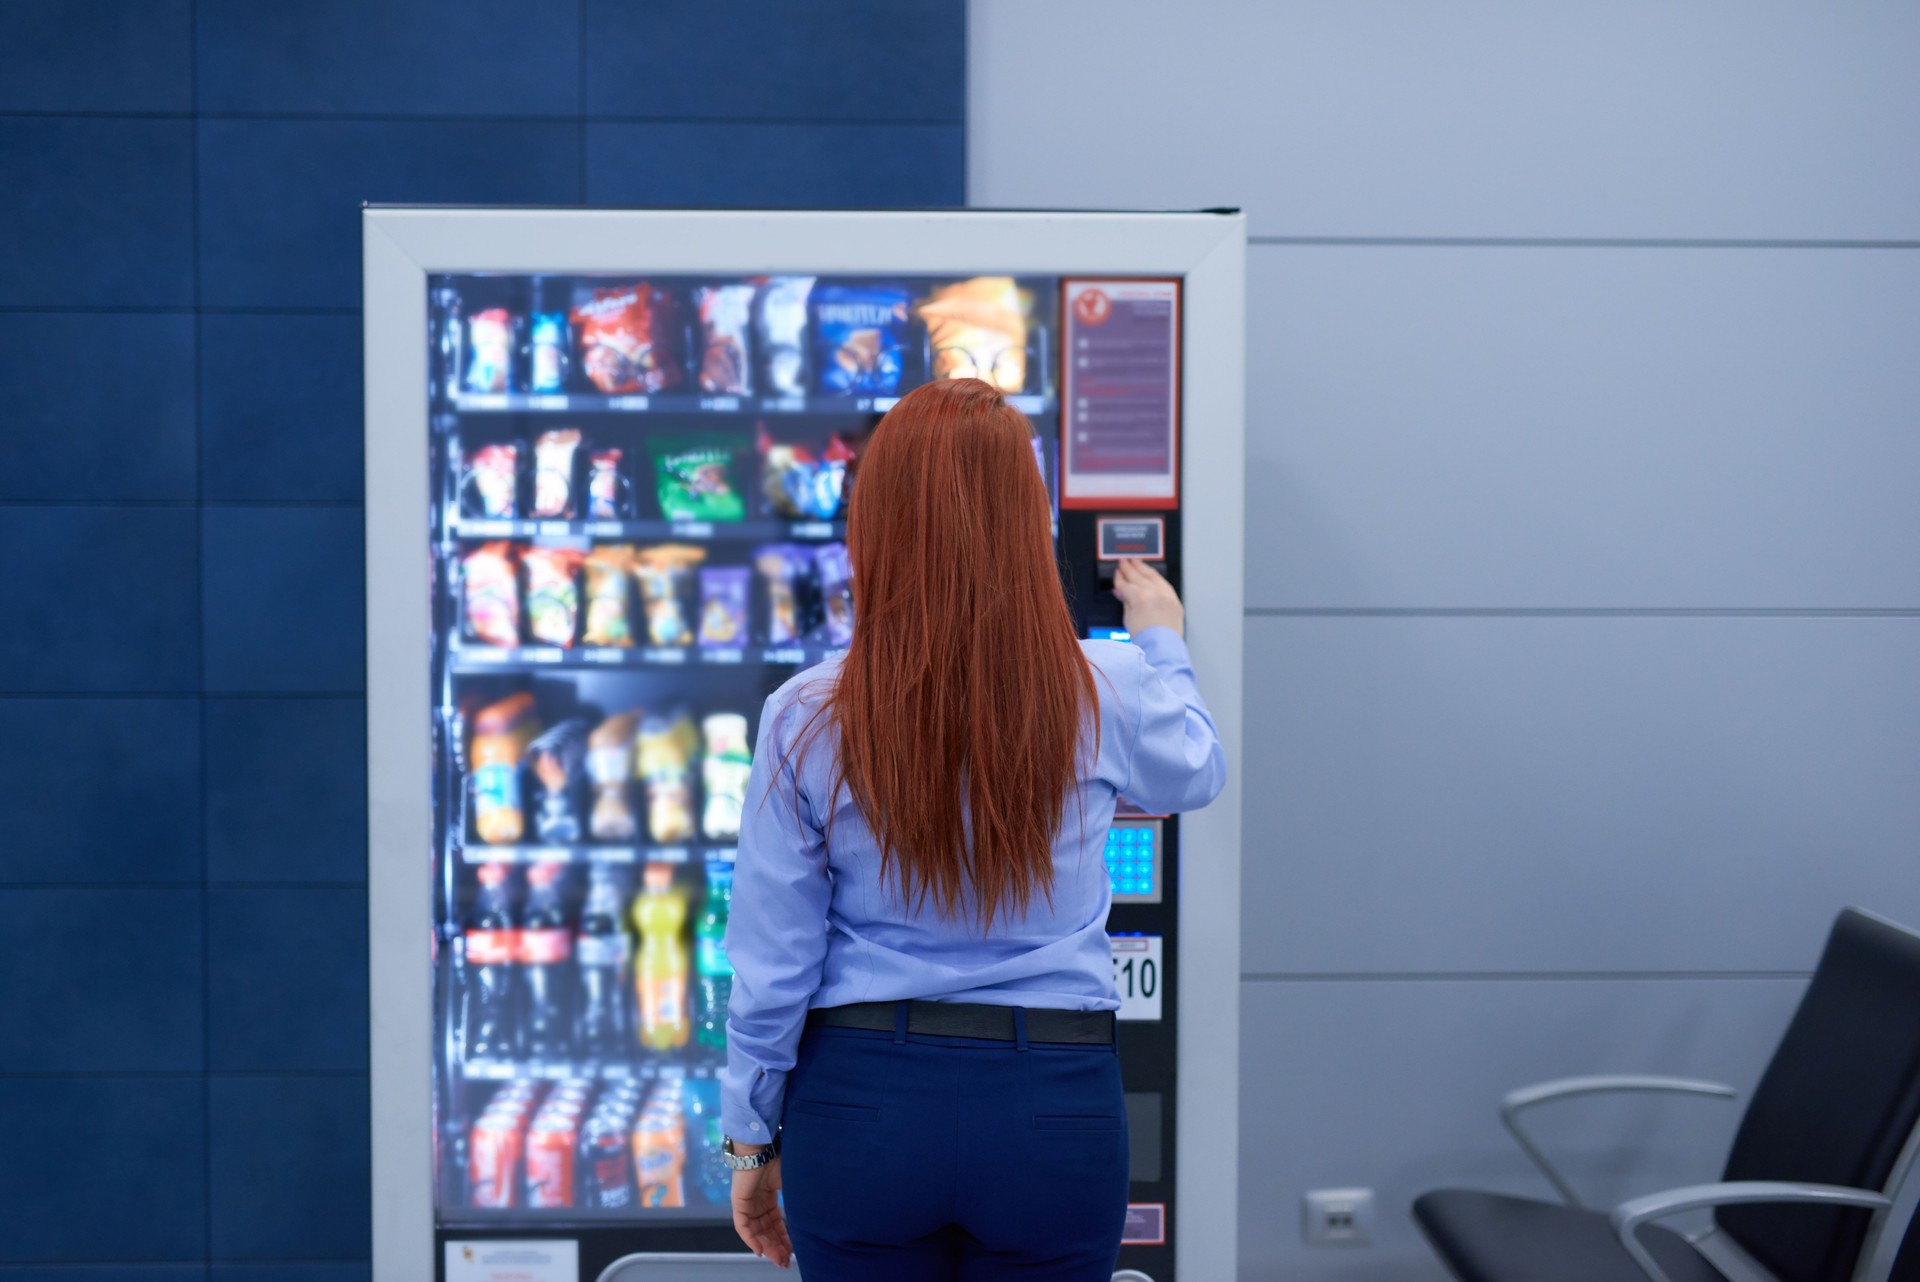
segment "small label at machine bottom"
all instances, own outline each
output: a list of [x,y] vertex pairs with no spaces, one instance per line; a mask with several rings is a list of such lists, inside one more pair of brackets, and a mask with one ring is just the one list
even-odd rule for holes
[[1161,1245],[1165,1243],[1165,1204],[1128,1204],[1122,1239],[1122,1245]]
[[579,1282],[578,1241],[571,1239],[546,1239],[542,1240],[448,1240],[445,1245],[445,1282]]

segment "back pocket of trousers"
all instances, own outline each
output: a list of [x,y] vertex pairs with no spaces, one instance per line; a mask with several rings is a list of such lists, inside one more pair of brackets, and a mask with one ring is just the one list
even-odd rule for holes
[[795,1099],[789,1102],[789,1109],[794,1112],[807,1115],[849,1121],[877,1121],[879,1116],[879,1110],[873,1107]]
[[1122,1128],[1123,1120],[1120,1116],[1108,1115],[1036,1115],[1033,1120],[1034,1128],[1038,1130],[1077,1131],[1114,1131]]

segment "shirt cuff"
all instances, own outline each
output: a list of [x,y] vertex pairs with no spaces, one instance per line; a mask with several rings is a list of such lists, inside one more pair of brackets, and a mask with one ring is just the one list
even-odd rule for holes
[[1150,663],[1157,668],[1171,664],[1186,667],[1191,661],[1183,638],[1180,633],[1167,626],[1153,626],[1133,634],[1132,639],[1145,653]]
[[771,1142],[778,1128],[777,1122],[784,1096],[785,1075],[763,1071],[758,1072],[750,1090],[750,1099],[744,1101],[723,1096],[721,1113],[724,1132],[729,1137],[741,1144],[766,1144]]

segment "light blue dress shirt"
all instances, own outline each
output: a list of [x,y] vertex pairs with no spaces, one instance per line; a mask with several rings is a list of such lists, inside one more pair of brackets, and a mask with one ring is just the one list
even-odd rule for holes
[[838,665],[831,662],[799,674],[770,696],[762,713],[740,834],[726,949],[735,973],[728,1014],[722,1115],[727,1134],[744,1143],[767,1143],[782,1117],[786,1082],[809,1009],[872,1001],[927,1000],[1086,1010],[1117,1009],[1106,923],[1111,899],[1103,846],[1119,795],[1154,813],[1194,810],[1215,798],[1225,782],[1224,754],[1179,633],[1150,627],[1133,642],[1085,641],[1100,703],[1100,741],[1096,757],[1067,800],[1053,853],[1055,881],[1051,901],[1038,895],[1025,914],[984,931],[968,913],[945,917],[932,905],[910,912],[892,879],[881,883],[878,843],[845,791],[829,797],[835,738],[830,725],[793,760],[789,751],[831,687]]

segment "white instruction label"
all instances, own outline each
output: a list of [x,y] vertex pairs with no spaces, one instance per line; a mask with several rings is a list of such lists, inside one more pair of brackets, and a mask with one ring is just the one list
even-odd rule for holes
[[1162,1017],[1162,992],[1166,977],[1163,959],[1163,937],[1156,935],[1110,935],[1115,984],[1121,1000],[1118,1019],[1122,1021],[1158,1022]]
[[579,1282],[578,1241],[570,1239],[542,1240],[449,1240],[445,1245],[445,1282]]

